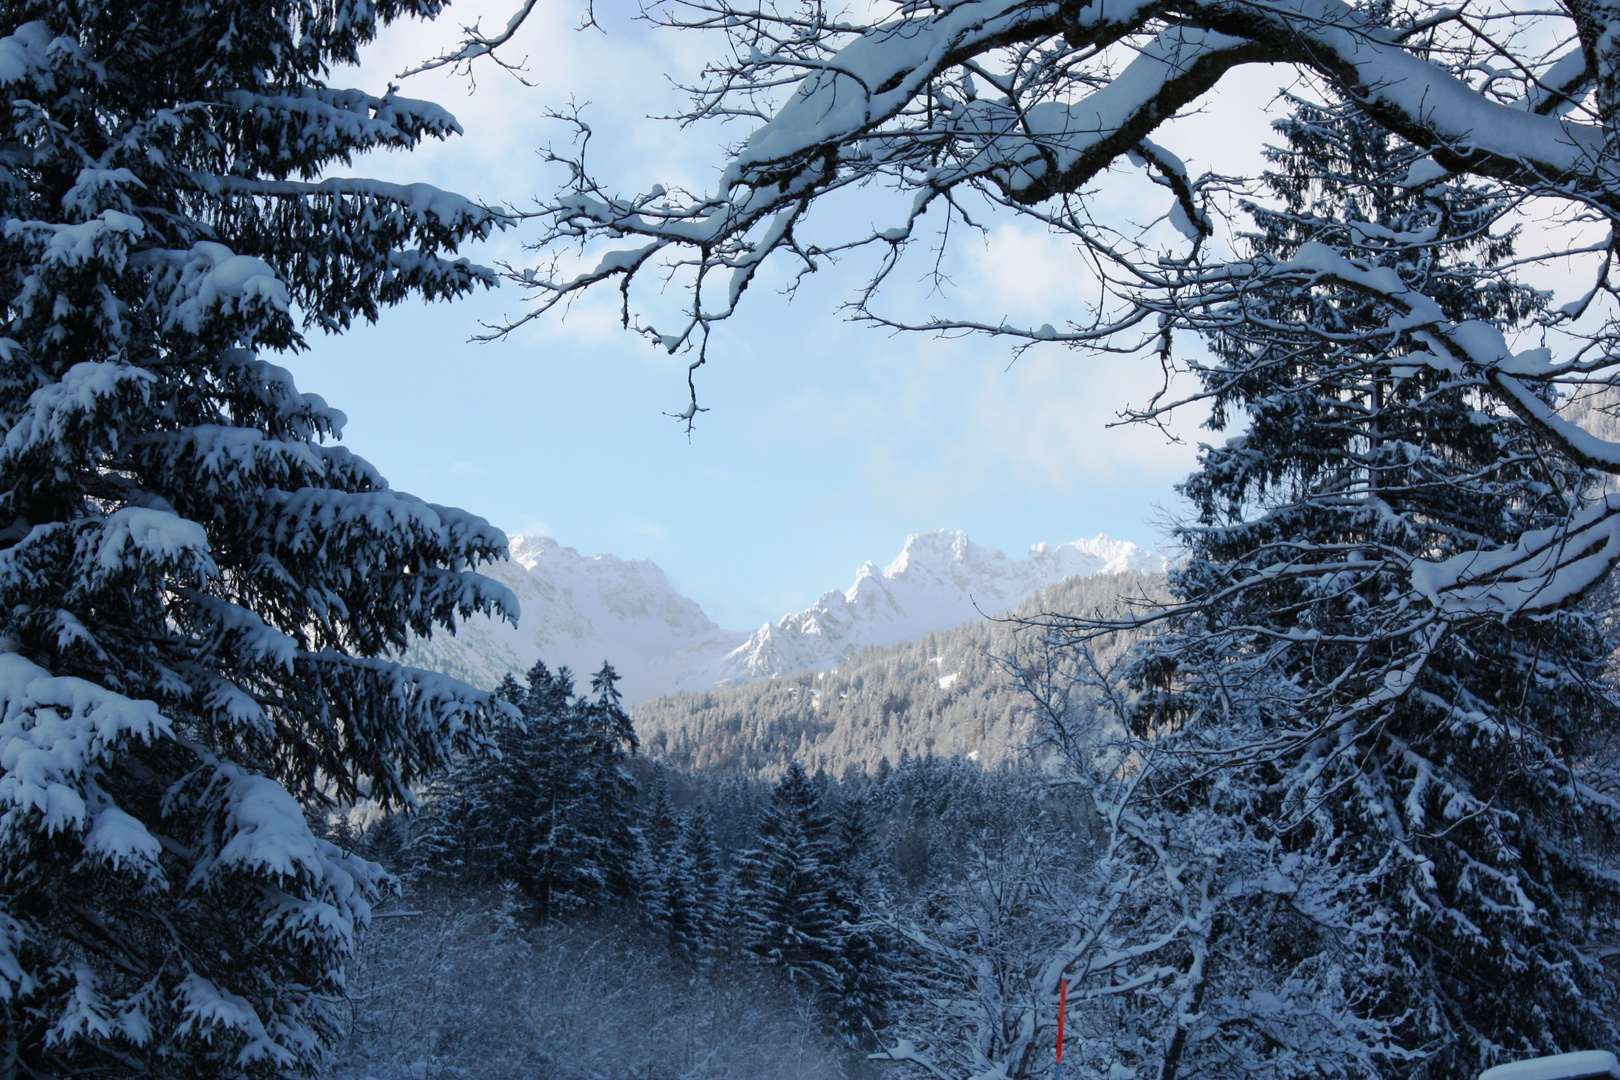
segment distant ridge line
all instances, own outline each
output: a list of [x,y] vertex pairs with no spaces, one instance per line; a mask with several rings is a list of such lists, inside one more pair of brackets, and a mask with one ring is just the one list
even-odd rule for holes
[[516,594],[523,612],[517,628],[480,616],[466,622],[457,633],[412,644],[406,661],[492,688],[508,671],[524,672],[540,658],[553,668],[567,664],[582,679],[608,659],[620,673],[627,702],[639,702],[672,691],[710,689],[720,683],[739,684],[801,670],[826,670],[853,652],[915,640],[924,634],[1012,609],[1036,592],[1068,578],[1118,572],[1162,570],[1163,560],[1132,543],[1103,536],[1055,545],[1035,544],[1019,559],[971,541],[965,533],[941,530],[910,535],[898,556],[882,569],[870,561],[858,569],[851,587],[827,591],[810,606],[750,632],[722,629],[691,599],[677,592],[657,563],[608,555],[587,556],[546,536],[513,536],[510,561],[485,570]]

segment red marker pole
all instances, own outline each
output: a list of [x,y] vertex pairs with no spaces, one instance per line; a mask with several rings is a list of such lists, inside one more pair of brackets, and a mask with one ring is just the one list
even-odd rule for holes
[[1060,1000],[1057,1024],[1056,1062],[1054,1076],[1054,1080],[1062,1080],[1062,1060],[1064,1036],[1064,1026],[1066,1011],[1067,980],[1060,980]]

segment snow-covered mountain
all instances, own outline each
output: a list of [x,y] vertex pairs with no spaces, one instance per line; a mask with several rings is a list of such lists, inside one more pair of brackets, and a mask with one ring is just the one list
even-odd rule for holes
[[606,555],[586,556],[545,536],[517,536],[510,541],[512,560],[487,571],[514,591],[523,609],[519,627],[482,618],[469,621],[454,638],[443,634],[412,647],[407,661],[490,687],[508,671],[523,672],[537,659],[572,667],[582,688],[606,658],[619,670],[626,699],[633,702],[676,690],[703,690],[725,682],[749,681],[794,671],[830,669],[853,650],[901,643],[970,620],[1005,612],[1036,592],[1071,577],[1126,570],[1160,571],[1164,562],[1131,543],[1102,537],[1053,546],[1038,543],[1021,560],[973,543],[962,533],[943,530],[910,536],[898,558],[881,570],[871,562],[860,568],[850,589],[829,591],[810,607],[750,633],[720,629],[693,600],[678,594],[655,563]]
[[883,570],[870,561],[860,568],[850,589],[829,591],[807,609],[761,627],[725,658],[721,678],[748,680],[798,670],[822,670],[835,666],[843,655],[870,646],[888,646],[919,639],[927,633],[1007,612],[1034,593],[1072,577],[1132,570],[1151,572],[1163,569],[1163,561],[1131,543],[1102,537],[1057,545],[1035,544],[1023,559],[1010,559],[1002,551],[972,543],[964,533],[941,530],[909,536],[902,553]]
[[661,569],[652,561],[623,559],[610,554],[586,556],[543,535],[510,537],[510,560],[483,571],[514,591],[522,609],[518,627],[482,616],[465,622],[454,637],[442,633],[412,645],[407,662],[446,673],[487,688],[495,686],[506,672],[524,673],[539,658],[553,668],[571,666],[581,689],[588,687],[589,677],[608,659],[622,677],[621,689],[631,702],[675,689],[700,689],[712,684],[716,658],[730,654],[748,635],[719,628],[696,602],[676,592]]

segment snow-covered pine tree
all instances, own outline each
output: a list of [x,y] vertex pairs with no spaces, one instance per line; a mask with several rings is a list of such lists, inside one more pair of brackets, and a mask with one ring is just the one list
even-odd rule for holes
[[772,966],[783,968],[790,978],[817,990],[835,983],[840,918],[834,902],[829,845],[831,822],[816,785],[795,762],[775,787],[759,825],[757,847],[738,857],[743,947]]
[[498,811],[513,824],[514,843],[504,852],[503,875],[518,885],[533,914],[544,921],[586,906],[600,887],[600,877],[580,855],[581,844],[577,823],[583,814],[582,764],[589,751],[577,704],[573,699],[573,673],[564,665],[555,674],[540,660],[527,673],[528,688],[521,706],[527,727],[519,741],[504,750],[523,774],[523,783],[512,788]]
[[658,933],[671,937],[673,856],[678,846],[681,829],[669,797],[666,777],[661,769],[655,772],[649,804],[639,834],[639,846],[632,870],[635,881],[635,898],[643,919]]
[[[521,715],[525,693],[524,688],[510,671],[502,677],[494,692],[497,697],[513,706],[516,714]],[[514,714],[508,714],[508,718],[513,718]]]
[[880,788],[887,784],[893,772],[893,766],[888,756],[884,754],[880,759],[873,774],[874,783]]
[[699,944],[700,954],[713,952],[725,945],[727,895],[729,880],[726,864],[715,838],[714,814],[707,802],[701,802],[687,816],[681,839],[681,844],[689,869],[692,886],[691,922],[694,937]]
[[458,887],[483,887],[508,879],[528,846],[527,821],[515,811],[521,795],[532,784],[528,716],[522,711],[528,695],[509,672],[496,688],[495,697],[514,706],[512,713],[498,721],[491,733],[496,751],[460,756],[449,770],[429,784],[420,798],[421,810],[409,823],[409,838],[403,853],[417,879]]
[[592,737],[604,753],[634,754],[639,748],[639,742],[628,714],[624,708],[622,692],[616,688],[621,678],[609,662],[604,661],[603,667],[591,678],[591,692],[594,696],[587,707]]
[[540,661],[530,670],[526,689],[508,672],[495,694],[515,706],[512,715],[494,729],[495,752],[459,757],[447,775],[429,785],[421,800],[421,811],[410,821],[410,838],[405,852],[414,877],[454,888],[484,888],[499,883],[513,883],[535,911],[547,912],[547,860],[534,855],[558,835],[551,825],[559,810],[565,820],[573,816],[573,774],[584,751],[578,740],[569,741],[570,726],[551,710],[560,706],[565,714],[570,708],[571,682],[566,667],[556,676]]
[[542,660],[531,668],[521,707],[526,724],[502,745],[503,765],[515,778],[499,798],[498,814],[508,825],[511,840],[502,847],[500,876],[517,884],[539,918],[548,919],[630,896],[634,888],[634,867],[638,844],[634,819],[636,784],[626,766],[627,738],[632,748],[634,736],[613,684],[618,679],[608,664],[593,680],[595,698],[575,698],[571,671],[563,666],[553,674]]
[[604,890],[603,899],[626,899],[634,890],[632,866],[639,844],[636,810],[638,784],[629,768],[629,759],[640,746],[617,686],[620,677],[606,660],[601,669],[591,677],[591,697],[578,705],[586,735],[587,760],[581,782],[586,817],[581,827],[589,841],[590,857],[600,869]]
[[[1170,579],[1180,607],[1134,660],[1135,730],[1158,746],[1140,786],[1159,813],[1196,815],[1221,806],[1247,823],[1246,845],[1289,853],[1274,891],[1330,881],[1337,924],[1290,931],[1296,942],[1344,943],[1377,927],[1376,959],[1355,973],[1363,1018],[1382,1022],[1422,1076],[1466,1080],[1497,1060],[1613,1044],[1616,979],[1588,948],[1620,912],[1620,889],[1597,857],[1614,849],[1618,812],[1581,779],[1587,750],[1615,734],[1620,714],[1604,676],[1609,651],[1596,616],[1576,603],[1526,617],[1492,607],[1435,621],[1414,610],[1409,572],[1414,559],[1469,558],[1580,511],[1589,478],[1471,381],[1413,354],[1425,351],[1378,292],[1297,281],[1256,286],[1209,305],[1214,361],[1198,369],[1219,430],[1241,416],[1246,431],[1202,451],[1199,470],[1183,487],[1200,514],[1179,531],[1191,557]],[[1509,330],[1541,300],[1492,269],[1511,255],[1513,235],[1500,224],[1509,200],[1485,184],[1406,182],[1424,153],[1385,132],[1352,106],[1297,103],[1269,179],[1280,208],[1254,207],[1256,259],[1341,258],[1433,300],[1451,322],[1487,333]],[[1254,900],[1234,905],[1231,925],[1255,918]],[[1294,919],[1302,913],[1296,902],[1276,909]]]
[[0,1073],[28,1075],[286,1075],[311,1072],[332,1032],[344,963],[381,871],[310,834],[299,802],[367,795],[391,804],[480,740],[499,704],[459,682],[389,662],[391,651],[473,612],[517,612],[511,594],[471,569],[504,553],[504,536],[481,519],[393,491],[372,467],[336,443],[344,418],[261,354],[300,346],[299,321],[338,331],[405,297],[454,297],[493,277],[452,252],[497,223],[490,211],[433,188],[314,176],[366,149],[408,147],[458,130],[452,116],[430,103],[329,87],[325,77],[390,19],[438,14],[440,0],[333,0],[325,4],[19,0],[0,10],[0,80],[8,94],[0,141],[0,768]]
[[527,689],[523,706],[526,717],[559,716],[569,708],[574,694],[573,676],[569,666],[563,665],[553,674],[543,660],[537,660],[526,674]]
[[718,946],[720,935],[718,910],[722,902],[723,864],[713,838],[713,816],[704,804],[684,813],[675,807],[668,793],[667,769],[656,767],[645,817],[636,831],[638,851],[632,870],[635,881],[635,901],[645,922],[690,960],[702,960]]
[[827,1005],[839,1035],[850,1045],[868,1051],[877,1049],[877,1032],[886,1025],[894,992],[892,959],[897,944],[890,930],[875,914],[883,907],[875,865],[880,854],[873,819],[863,789],[867,785],[848,782],[833,816],[829,849],[833,907],[840,921],[836,931],[835,978],[828,988]]
[[699,958],[713,945],[714,931],[710,898],[705,894],[692,841],[695,840],[689,815],[678,815],[671,820],[677,828],[660,847],[663,855],[660,861],[664,920],[661,929],[673,945],[690,958]]

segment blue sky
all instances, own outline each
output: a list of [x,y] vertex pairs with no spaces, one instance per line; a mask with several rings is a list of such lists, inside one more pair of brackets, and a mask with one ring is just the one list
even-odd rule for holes
[[[805,606],[827,589],[847,587],[861,562],[891,560],[911,532],[948,527],[1015,555],[1036,541],[1059,542],[1103,533],[1158,547],[1160,508],[1175,509],[1174,484],[1192,468],[1197,417],[1187,416],[1181,446],[1150,430],[1105,427],[1120,408],[1151,393],[1159,374],[1152,359],[1084,356],[1052,346],[1018,360],[998,341],[895,336],[844,321],[838,307],[862,277],[857,259],[811,278],[792,302],[759,287],[714,344],[699,385],[705,412],[691,436],[665,414],[685,405],[684,365],[617,327],[609,293],[533,322],[501,342],[469,343],[480,324],[523,312],[522,296],[511,287],[450,305],[409,304],[386,312],[378,325],[314,341],[310,352],[280,361],[350,417],[344,440],[405,491],[478,512],[509,532],[544,532],[580,551],[654,560],[722,626],[746,629]],[[530,57],[529,88],[493,69],[479,71],[476,84],[444,72],[411,77],[401,92],[444,104],[462,120],[467,136],[414,153],[361,160],[344,173],[432,183],[477,198],[523,206],[556,185],[535,150],[568,134],[545,113],[574,100],[597,132],[592,154],[599,172],[626,192],[659,183],[704,188],[722,160],[717,141],[741,131],[682,131],[646,116],[680,107],[663,74],[691,72],[716,40],[617,24],[610,34],[573,31],[576,7],[537,11],[518,45]],[[1088,292],[1084,271],[1061,242],[1026,224],[996,217],[988,240],[963,236],[946,263],[956,286],[942,297],[907,279],[896,299],[921,311],[972,311],[987,317],[1058,323]],[[478,8],[459,5],[440,23],[390,29],[357,71],[333,79],[376,90],[401,69],[434,53]],[[1176,147],[1198,170],[1222,147],[1258,145],[1267,120],[1253,105],[1183,124]],[[1163,190],[1122,176],[1097,193],[1100,212],[1147,223],[1168,209]],[[469,253],[478,261],[523,260],[521,228]],[[881,208],[843,207],[855,225]],[[506,9],[492,4],[485,25],[505,23]]]

